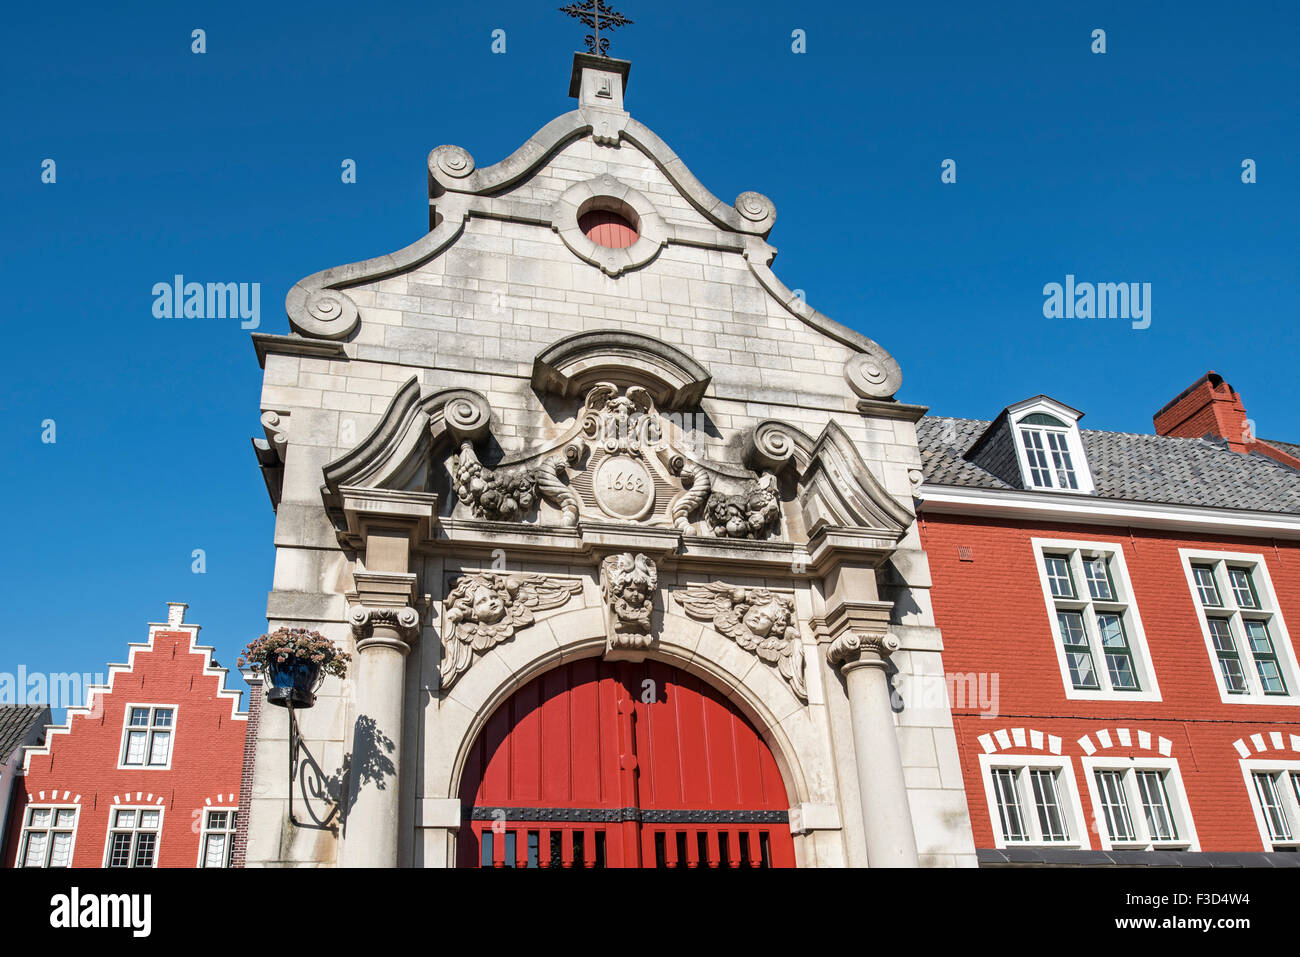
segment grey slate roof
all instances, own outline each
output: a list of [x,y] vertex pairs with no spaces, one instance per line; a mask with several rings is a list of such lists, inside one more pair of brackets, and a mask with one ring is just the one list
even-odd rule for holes
[[[1258,453],[1240,454],[1229,449],[1226,443],[1205,438],[1183,438],[1090,430],[1080,431],[1099,499],[1252,510],[1281,513],[1300,513],[1300,472]],[[990,489],[1018,490],[1019,482],[1012,484],[962,456],[989,427],[990,421],[932,416],[925,416],[917,425],[925,482],[932,485]]]
[[1300,445],[1293,443],[1266,439],[1261,440],[1262,441],[1296,458],[1300,458]]
[[50,716],[49,708],[44,705],[0,705],[0,763],[7,761],[18,747],[27,741],[29,733],[37,726],[48,723]]

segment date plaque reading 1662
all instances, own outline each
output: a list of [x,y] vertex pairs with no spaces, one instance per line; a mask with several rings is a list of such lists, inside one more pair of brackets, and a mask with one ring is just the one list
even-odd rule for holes
[[605,458],[597,467],[594,477],[594,490],[598,504],[611,517],[632,521],[642,519],[653,507],[655,495],[653,481],[648,469],[642,462],[628,455],[616,455]]

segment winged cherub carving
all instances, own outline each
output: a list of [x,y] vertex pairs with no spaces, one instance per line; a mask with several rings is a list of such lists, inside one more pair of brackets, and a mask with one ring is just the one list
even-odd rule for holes
[[804,654],[791,599],[762,588],[743,588],[720,582],[688,585],[684,593],[675,593],[676,599],[690,617],[700,620],[710,620],[718,632],[734,640],[741,647],[756,654],[764,661],[775,666],[801,700],[808,701],[804,676]]
[[460,578],[444,602],[446,625],[443,636],[443,654],[441,666],[441,688],[446,689],[472,665],[474,654],[480,654],[513,637],[516,631],[534,623],[536,612],[558,607],[581,590],[581,581],[557,579],[538,574],[507,575],[489,572],[467,575]]
[[657,587],[657,569],[653,561],[644,554],[623,553],[605,558],[602,564],[602,590],[606,604],[613,616],[612,622],[616,645],[648,646],[654,593]]
[[623,395],[619,395],[618,387],[610,383],[601,382],[595,384],[587,394],[581,421],[582,430],[589,440],[602,447],[609,454],[620,452],[639,455],[661,438],[663,427],[650,394],[645,388],[638,386],[628,387]]

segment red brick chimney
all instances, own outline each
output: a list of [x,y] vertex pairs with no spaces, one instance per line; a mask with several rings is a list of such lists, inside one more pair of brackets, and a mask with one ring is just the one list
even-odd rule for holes
[[1247,452],[1256,442],[1239,394],[1215,372],[1210,371],[1195,382],[1157,412],[1153,418],[1157,434],[1167,436],[1197,438],[1210,435],[1227,440],[1230,448],[1238,452]]
[[1230,449],[1239,453],[1257,452],[1300,471],[1300,458],[1257,438],[1239,394],[1215,372],[1210,371],[1195,382],[1157,412],[1153,418],[1157,435],[1199,438],[1208,435],[1227,440]]

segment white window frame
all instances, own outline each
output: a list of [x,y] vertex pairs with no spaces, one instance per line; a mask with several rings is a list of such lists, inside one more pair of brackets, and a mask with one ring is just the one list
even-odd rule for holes
[[1266,758],[1244,759],[1240,763],[1251,806],[1260,835],[1263,848],[1266,852],[1282,849],[1300,848],[1300,802],[1291,783],[1285,779],[1281,786],[1283,808],[1287,815],[1291,833],[1290,841],[1274,841],[1256,789],[1253,774],[1266,773],[1300,776],[1300,761],[1274,760]]
[[149,869],[157,869],[160,855],[165,819],[165,808],[161,805],[110,805],[107,824],[102,868],[108,869],[111,858],[114,832],[125,830],[114,825],[118,811],[135,811],[137,815],[136,824],[132,827],[131,862],[126,868],[112,868],[115,869],[135,869],[136,836],[144,830],[138,825],[140,812],[157,812],[159,816],[157,828],[148,831],[156,834],[153,857]]
[[[179,707],[172,703],[126,703],[123,719],[123,730],[120,743],[118,769],[136,771],[166,771],[171,769],[177,738],[176,732],[179,722]],[[152,723],[156,710],[170,710],[172,714],[171,724],[166,729],[169,735],[169,743],[166,764],[150,764],[147,759],[152,752],[154,736],[157,730]],[[132,731],[144,731],[146,735],[145,763],[140,764],[127,763],[129,736]],[[150,724],[141,728],[132,726],[130,722],[133,709],[148,709]]]
[[[1190,807],[1176,758],[1126,757],[1110,755],[1099,755],[1080,759],[1093,813],[1099,845],[1102,850],[1180,850],[1199,851],[1200,847]],[[1155,771],[1164,775],[1164,789],[1169,801],[1169,812],[1178,835],[1177,841],[1154,842],[1147,828],[1134,772]],[[1116,843],[1112,842],[1096,781],[1096,771],[1124,771],[1123,785],[1129,813],[1135,830],[1136,841]]]
[[[33,831],[42,831],[48,835],[54,832],[68,832],[69,828],[55,826],[58,812],[69,810],[74,811],[74,819],[70,830],[71,836],[68,854],[68,867],[72,866],[75,854],[76,840],[80,816],[80,804],[61,804],[39,803],[29,805],[22,809],[23,817],[14,864],[14,868],[25,868],[25,859],[29,835]],[[52,824],[46,828],[33,828],[28,823],[31,811],[50,810]],[[53,846],[53,841],[48,841],[45,852],[45,861],[48,862]],[[32,867],[47,868],[52,867],[47,862]]]
[[[1046,397],[1039,397],[1007,408],[1008,424],[1011,431],[1025,490],[1055,492],[1067,494],[1092,494],[1096,487],[1089,467],[1078,424],[1081,413]],[[1072,488],[1058,486],[1053,472],[1051,485],[1039,485],[1034,481],[1022,428],[1063,435],[1078,488]],[[1046,414],[1063,422],[1064,426],[1034,425],[1021,425],[1022,420],[1036,414]],[[1050,460],[1051,448],[1045,443],[1045,449]]]
[[[238,807],[214,807],[206,806],[200,810],[202,814],[198,857],[196,866],[201,869],[206,868],[206,848],[208,837],[215,834],[225,834],[227,841],[225,855],[226,862],[219,867],[228,869],[233,856],[233,848],[237,827]],[[228,825],[224,828],[213,828],[209,826],[208,819],[209,814],[223,812],[234,816],[227,819]]]
[[[1223,703],[1238,704],[1289,706],[1300,705],[1300,667],[1276,595],[1264,556],[1259,553],[1199,550],[1183,548],[1179,552],[1194,609],[1196,613],[1214,679]],[[1250,566],[1253,586],[1260,603],[1259,609],[1245,609],[1245,618],[1266,619],[1270,637],[1286,689],[1286,694],[1264,694],[1243,623],[1243,610],[1239,607],[1227,573],[1228,566]],[[1247,687],[1246,693],[1232,693],[1228,691],[1208,623],[1210,617],[1228,619]],[[1212,565],[1221,605],[1207,612],[1196,584],[1193,565]]]
[[[1033,538],[1031,543],[1065,696],[1073,700],[1142,701],[1161,701],[1161,693],[1121,544],[1114,542]],[[1120,613],[1140,691],[1113,690],[1097,623],[1095,606],[1099,603],[1091,597],[1083,567],[1083,557],[1105,556],[1109,562],[1110,577],[1116,593],[1113,602],[1100,602],[1107,606],[1102,613]],[[1076,605],[1083,614],[1085,631],[1099,685],[1099,689],[1076,689],[1072,681],[1057,615],[1058,601],[1066,605]],[[1073,601],[1059,600],[1053,595],[1044,557],[1068,552],[1076,597]]]
[[[978,755],[989,815],[996,848],[1021,847],[1090,849],[1090,840],[1071,759],[1063,756],[996,753]],[[1057,772],[1057,794],[1061,812],[1069,837],[1063,841],[1042,841],[1032,791],[1028,785],[1026,772],[1031,770],[1049,770]],[[1014,769],[1017,773],[1017,787],[1032,839],[1027,841],[1007,841],[1002,826],[993,778],[994,769]]]

